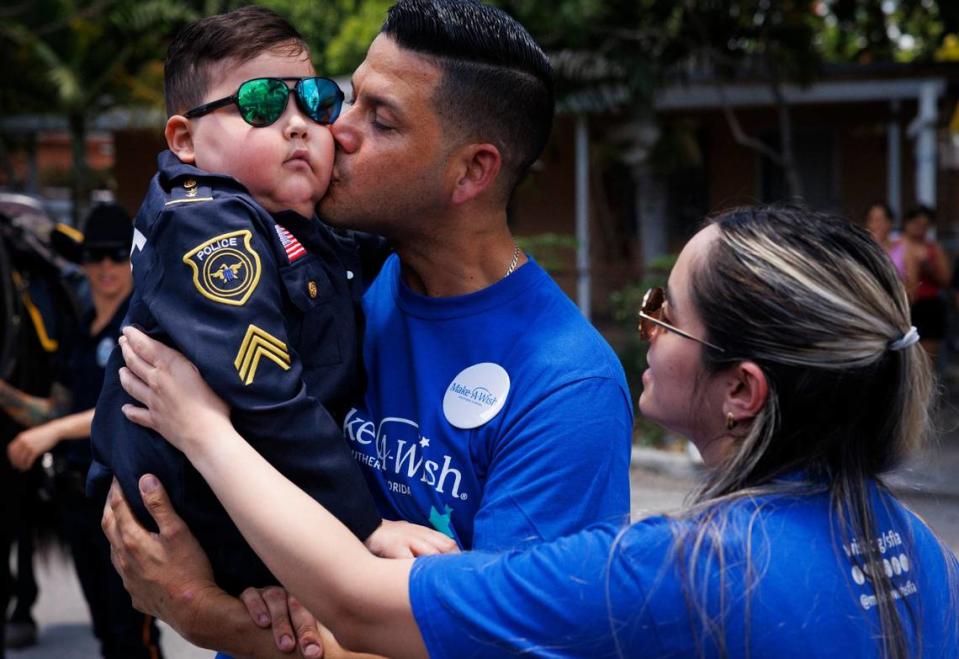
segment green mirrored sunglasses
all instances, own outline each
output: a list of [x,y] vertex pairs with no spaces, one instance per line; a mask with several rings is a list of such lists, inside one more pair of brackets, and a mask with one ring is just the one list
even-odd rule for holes
[[[332,124],[340,113],[344,97],[343,92],[333,80],[319,77],[291,78],[255,78],[242,83],[235,94],[196,107],[183,114],[188,118],[199,117],[231,104],[236,104],[244,121],[255,127],[265,127],[277,121],[286,109],[291,92],[295,95],[297,105],[304,114],[317,123],[325,125]],[[287,81],[296,81],[292,88],[287,85]]]

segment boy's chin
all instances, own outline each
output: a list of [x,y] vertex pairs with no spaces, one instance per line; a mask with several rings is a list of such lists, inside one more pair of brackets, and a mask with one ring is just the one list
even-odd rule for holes
[[288,212],[296,213],[306,218],[311,218],[316,214],[318,205],[320,200],[311,198],[298,203],[283,203],[258,201],[267,211],[273,214]]
[[313,217],[316,213],[316,204],[312,202],[305,205],[298,205],[287,210],[289,210],[298,214],[308,219]]

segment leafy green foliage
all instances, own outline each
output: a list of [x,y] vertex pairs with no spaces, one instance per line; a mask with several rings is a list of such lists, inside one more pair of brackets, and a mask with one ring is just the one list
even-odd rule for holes
[[188,5],[172,0],[116,0],[112,2],[97,2],[93,0],[42,0],[23,4],[0,27],[0,46],[11,58],[0,73],[0,84],[20,101],[14,106],[5,93],[0,113],[23,112],[25,108],[65,114],[86,116],[131,101],[130,80],[162,57],[166,42],[174,30],[197,15]]
[[560,271],[575,258],[575,253],[578,243],[575,236],[568,234],[546,233],[527,236],[516,236],[515,241],[518,247],[525,252],[533,256],[539,265],[548,272],[554,273]]
[[122,104],[140,101],[156,102],[162,96],[162,84],[153,95],[136,82],[143,73],[155,80],[156,62],[173,30],[197,16],[190,6],[176,0],[38,0],[9,8],[0,27],[0,50],[5,56],[5,65],[0,72],[0,85],[5,91],[0,102],[0,114],[32,112],[66,116],[70,130],[73,155],[73,179],[74,221],[82,214],[92,176],[86,164],[84,141],[88,123],[92,116]]
[[321,3],[307,2],[300,0],[260,0],[260,4],[272,9],[289,20],[303,35],[311,47],[314,63],[321,75],[331,76],[348,75],[360,64],[370,43],[378,32],[386,16],[386,10],[393,4],[392,0],[327,0]]

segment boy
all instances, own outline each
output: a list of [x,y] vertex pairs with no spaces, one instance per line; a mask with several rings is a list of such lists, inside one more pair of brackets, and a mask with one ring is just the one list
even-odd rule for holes
[[[158,157],[159,170],[136,218],[132,256],[135,290],[127,320],[182,350],[232,409],[233,418],[250,443],[284,474],[337,515],[362,540],[366,540],[382,521],[339,428],[348,406],[363,390],[359,348],[363,325],[358,312],[363,286],[358,247],[353,237],[333,233],[314,217],[314,207],[327,188],[332,170],[333,142],[328,126],[338,115],[344,96],[334,82],[315,76],[306,44],[293,27],[268,9],[252,6],[198,21],[184,29],[171,44],[165,65],[166,137],[169,149]],[[143,523],[156,529],[138,494],[137,480],[144,473],[156,473],[210,557],[218,584],[234,594],[248,586],[275,582],[242,538],[207,486],[180,453],[150,432],[127,421],[119,408],[130,400],[117,379],[123,356],[114,351],[92,429],[94,462],[87,484],[91,494],[104,496],[114,475]]]

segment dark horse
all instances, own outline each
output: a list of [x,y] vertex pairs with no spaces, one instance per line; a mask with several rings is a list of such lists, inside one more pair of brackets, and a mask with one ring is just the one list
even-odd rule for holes
[[[35,200],[23,195],[0,194],[0,350],[0,379],[33,396],[48,397],[57,375],[57,352],[63,340],[72,335],[79,318],[77,287],[80,275],[53,250],[54,224]],[[2,515],[0,534],[0,613],[0,657],[4,656],[6,615],[11,597],[15,596],[17,605],[12,620],[28,616],[38,593],[32,570],[33,542],[39,531],[46,531],[45,538],[55,526],[52,511],[41,494],[42,466],[38,464],[28,473],[20,473],[12,468],[6,456],[6,446],[23,428],[0,409],[0,443],[4,449],[0,457],[0,491]],[[7,558],[14,542],[18,545],[17,578],[13,580]]]

